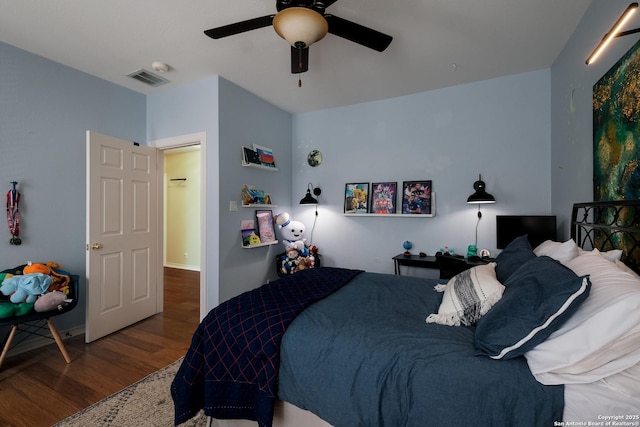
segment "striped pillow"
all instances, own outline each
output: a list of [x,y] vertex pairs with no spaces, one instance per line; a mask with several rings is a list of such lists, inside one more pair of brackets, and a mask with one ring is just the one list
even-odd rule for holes
[[462,272],[451,278],[446,285],[438,285],[434,288],[438,291],[445,291],[437,314],[431,314],[426,318],[426,322],[452,326],[472,325],[494,305],[502,296],[505,287],[496,279],[495,263],[490,263],[485,265],[477,266]]

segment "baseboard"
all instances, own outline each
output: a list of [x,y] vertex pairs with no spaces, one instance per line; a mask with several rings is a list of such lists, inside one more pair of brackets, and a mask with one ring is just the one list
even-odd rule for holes
[[[49,338],[45,337],[35,337],[37,338],[30,339],[17,344],[10,349],[7,355],[9,357],[30,351],[51,344],[56,344],[52,337]],[[60,335],[63,340],[85,334],[85,326],[84,325],[66,330],[59,330]],[[17,334],[15,338],[19,338]]]
[[200,267],[195,265],[178,264],[174,263],[165,263],[164,266],[166,267],[178,269],[193,271],[200,271]]

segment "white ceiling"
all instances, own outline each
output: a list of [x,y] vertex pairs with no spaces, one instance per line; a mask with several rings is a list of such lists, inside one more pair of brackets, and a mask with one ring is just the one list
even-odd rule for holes
[[[310,48],[309,71],[302,74],[302,87],[298,88],[298,76],[290,73],[290,46],[268,27],[217,40],[204,36],[203,30],[277,12],[273,0],[0,0],[0,41],[39,55],[139,92],[147,94],[218,74],[288,112],[297,113],[394,97],[517,73],[547,68],[552,65],[592,0],[338,0],[326,12],[394,36],[388,50],[380,53],[330,34]],[[125,75],[140,68],[152,70],[151,63],[157,60],[168,63],[173,70],[162,75],[172,82],[154,89]]]

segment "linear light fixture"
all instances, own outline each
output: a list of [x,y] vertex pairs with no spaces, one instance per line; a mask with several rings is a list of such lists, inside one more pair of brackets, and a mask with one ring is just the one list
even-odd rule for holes
[[606,48],[612,40],[614,38],[636,33],[640,31],[640,29],[636,29],[623,32],[619,31],[627,22],[638,8],[638,3],[635,2],[630,4],[611,29],[603,38],[595,49],[591,54],[586,61],[586,64],[589,65],[595,61],[598,57]]

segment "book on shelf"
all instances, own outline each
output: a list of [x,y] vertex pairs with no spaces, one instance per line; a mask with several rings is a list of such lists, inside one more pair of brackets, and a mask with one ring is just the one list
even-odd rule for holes
[[271,167],[275,168],[276,166],[275,160],[272,149],[257,144],[253,144],[253,149],[257,152],[260,162],[264,166]]
[[255,164],[259,165],[262,164],[258,153],[255,149],[249,148],[251,147],[242,146],[242,158],[243,164]]

